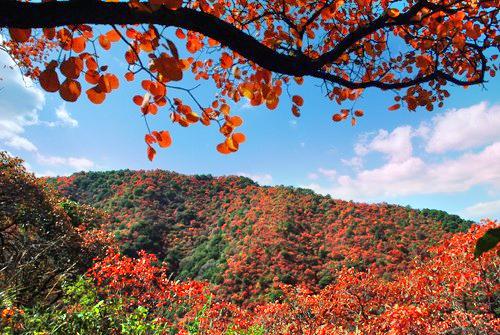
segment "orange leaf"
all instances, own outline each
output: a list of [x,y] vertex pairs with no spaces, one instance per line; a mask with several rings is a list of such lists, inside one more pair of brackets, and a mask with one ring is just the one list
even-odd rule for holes
[[106,33],[106,38],[111,42],[118,42],[121,38],[119,34],[116,30],[112,29]]
[[135,78],[135,76],[133,72],[127,72],[125,75],[125,79],[130,82],[131,80],[132,82]]
[[394,111],[397,110],[401,107],[400,104],[395,104],[391,106],[387,109],[390,111]]
[[230,122],[233,127],[238,127],[242,125],[243,123],[243,121],[241,117],[239,116],[234,116],[230,118]]
[[98,72],[94,70],[88,70],[85,75],[85,80],[90,84],[95,85],[99,82],[100,76]]
[[60,84],[58,76],[55,70],[53,68],[52,70],[46,69],[46,70],[40,73],[39,78],[38,78],[41,86],[45,91],[50,92],[55,92],[59,90],[60,86]]
[[96,70],[98,69],[98,65],[94,57],[88,57],[85,61],[85,63],[88,69],[91,70]]
[[231,56],[228,53],[224,52],[221,57],[220,64],[221,62],[221,67],[225,69],[229,69],[231,68],[233,64],[233,60]]
[[177,38],[181,39],[185,39],[186,37],[185,33],[179,28],[178,28],[175,33],[177,37]]
[[394,18],[398,17],[400,14],[399,10],[394,8],[390,8],[388,11],[388,13],[389,17]]
[[73,38],[72,43],[72,50],[76,53],[80,53],[84,51],[86,47],[86,38],[82,36],[78,36],[80,37]]
[[361,110],[356,110],[354,114],[358,117],[360,117],[364,116],[364,112]]
[[103,103],[106,97],[106,94],[100,90],[98,86],[91,88],[86,91],[88,99],[93,103],[95,104],[99,104]]
[[143,101],[144,101],[143,97],[139,95],[137,95],[133,97],[133,101],[136,105],[141,106],[143,105]]
[[150,145],[157,142],[156,138],[150,134],[146,134],[145,137],[145,142],[149,145]]
[[149,160],[152,161],[153,161],[154,158],[156,154],[156,150],[153,147],[149,146],[148,145],[147,151],[147,155]]
[[105,35],[100,35],[99,38],[99,43],[104,50],[109,50],[111,47],[111,43],[107,36]]
[[219,143],[221,144],[217,145],[217,151],[218,151],[223,154],[230,154],[231,152],[228,147],[226,143],[225,142],[223,143]]
[[46,38],[50,40],[54,39],[56,32],[55,28],[43,28],[43,33]]
[[172,140],[169,132],[167,131],[162,131],[158,132],[156,131],[151,132],[158,142],[159,146],[163,148],[166,148],[172,145]]
[[60,69],[62,74],[66,77],[70,79],[77,79],[80,75],[83,70],[83,62],[80,58],[76,57],[71,57],[61,63]]
[[296,105],[300,107],[303,106],[304,102],[304,100],[301,96],[295,95],[292,98],[292,100]]
[[246,136],[242,133],[234,133],[232,136],[233,141],[234,141],[239,144],[245,142],[246,140]]
[[343,118],[341,114],[334,114],[332,118],[334,120],[332,121],[339,122],[343,119]]
[[228,137],[225,142],[228,149],[232,152],[236,152],[239,148],[239,144],[235,141],[234,141],[232,137]]
[[158,108],[156,104],[147,104],[147,108],[145,114],[149,114],[156,115],[158,111]]
[[135,63],[138,59],[136,54],[132,50],[128,50],[125,54],[125,58],[128,64],[135,64]]
[[81,93],[81,86],[79,82],[71,79],[66,79],[61,85],[59,91],[61,98],[62,98],[66,101],[71,102],[75,102],[79,97]]
[[30,29],[29,29],[9,28],[9,33],[12,40],[16,42],[23,43],[28,41],[31,35],[31,29]]
[[189,112],[191,113],[186,114],[186,118],[189,122],[194,123],[198,122],[200,118],[198,114],[194,112]]
[[266,106],[271,110],[273,110],[277,108],[279,104],[279,99],[278,97],[273,95],[271,98],[266,99]]
[[304,82],[304,78],[302,77],[294,77],[295,82],[299,85],[302,85]]
[[219,130],[224,136],[228,136],[233,132],[234,128],[229,125],[226,122]]
[[112,89],[111,83],[109,77],[105,75],[101,75],[100,80],[99,78],[98,85],[100,90],[105,93],[110,93]]
[[118,89],[119,87],[119,80],[117,76],[113,74],[107,74],[105,75],[108,79],[110,84],[111,89]]
[[157,83],[151,83],[149,87],[149,90],[151,94],[155,97],[155,101],[156,100],[165,96],[166,94],[166,89],[164,85],[160,83],[156,82]]
[[183,76],[182,70],[179,61],[173,57],[169,57],[167,54],[163,53],[160,58],[153,59],[153,64],[151,70],[160,74],[163,80],[161,81],[178,81],[182,80]]
[[229,115],[230,113],[230,106],[226,104],[223,104],[220,109],[221,112],[225,115]]

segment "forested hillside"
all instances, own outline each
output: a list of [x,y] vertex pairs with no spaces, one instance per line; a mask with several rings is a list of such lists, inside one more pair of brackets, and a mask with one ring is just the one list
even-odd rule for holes
[[[498,246],[477,258],[473,254],[475,243],[489,228],[498,227],[498,223],[485,220],[482,226],[472,224],[466,233],[460,233],[471,224],[439,211],[418,211],[396,206],[356,204],[319,196],[309,191],[281,187],[263,188],[244,178],[189,177],[160,171],[146,172],[125,171],[81,174],[49,181],[74,200],[59,196],[50,184],[26,172],[21,161],[0,153],[0,333],[5,334],[129,334],[231,335],[422,334],[492,334],[500,330]],[[73,200],[96,204],[97,209]]]
[[223,294],[234,302],[272,301],[277,293],[272,283],[303,284],[316,291],[334,281],[342,266],[364,271],[389,279],[396,273],[407,270],[414,259],[428,256],[427,248],[457,232],[467,230],[471,223],[456,216],[434,210],[416,210],[396,205],[352,203],[318,195],[309,190],[286,187],[261,187],[248,178],[236,177],[187,176],[165,171],[124,171],[82,173],[50,180],[62,194],[77,202],[92,205],[109,213],[113,217],[105,229],[114,233],[124,253],[136,257],[138,250],[144,250],[167,262],[169,271],[175,278],[205,280],[217,285]]

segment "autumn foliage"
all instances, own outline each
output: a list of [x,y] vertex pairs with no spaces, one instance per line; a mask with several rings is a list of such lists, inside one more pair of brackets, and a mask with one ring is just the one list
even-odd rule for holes
[[0,152],[0,290],[4,293],[8,292],[13,302],[29,306],[36,304],[45,304],[58,299],[61,292],[60,284],[65,280],[85,272],[92,263],[93,258],[104,253],[107,248],[116,247],[114,240],[109,234],[99,229],[107,219],[107,215],[91,207],[70,202],[57,196],[53,191],[48,190],[45,182],[26,172],[21,160],[10,158],[5,152]]
[[[231,112],[231,104],[245,99],[252,105],[276,109],[288,94],[293,115],[300,116],[305,103],[298,91],[306,78],[316,79],[327,98],[342,106],[330,110],[333,121],[349,120],[354,125],[365,112],[354,108],[354,103],[369,87],[394,92],[395,103],[388,110],[396,110],[404,106],[412,111],[420,107],[431,111],[450,95],[448,88],[451,84],[465,87],[483,83],[497,71],[498,23],[498,2],[488,0],[470,1],[450,0],[442,1],[414,0],[398,1],[332,0],[310,1],[303,0],[273,1],[240,0],[154,1],[124,1],[17,2],[4,5],[3,10],[13,14],[0,21],[0,27],[7,27],[11,39],[4,40],[2,48],[10,54],[26,75],[38,80],[42,88],[49,92],[58,92],[62,99],[72,102],[85,95],[92,103],[100,104],[120,86],[121,77],[136,84],[137,94],[131,98],[146,121],[147,134],[145,138],[148,156],[152,161],[158,147],[165,148],[172,144],[168,130],[152,131],[147,124],[147,116],[168,112],[173,123],[186,127],[199,123],[208,126],[214,124],[224,139],[216,148],[220,153],[227,154],[237,151],[246,138],[238,129],[243,120]],[[216,89],[215,99],[201,102],[194,89],[177,85],[187,74],[196,80],[210,80]],[[116,75],[101,56],[118,44],[125,48],[123,58],[127,65],[127,72]]]
[[281,187],[260,187],[248,178],[236,177],[186,176],[164,171],[123,171],[82,173],[50,180],[62,194],[73,200],[100,208],[109,212],[112,218],[106,225],[106,229],[114,233],[126,255],[136,256],[141,249],[156,255],[160,261],[165,261],[172,278],[206,280],[216,285],[218,293],[229,300],[246,304],[273,299],[278,293],[273,287],[275,280],[289,284],[303,283],[316,292],[335,280],[337,270],[343,267],[352,267],[360,271],[370,270],[374,275],[388,279],[409,269],[413,260],[428,258],[427,248],[457,231],[466,231],[472,223],[440,211],[418,210],[384,204],[373,205],[336,200],[305,190]]
[[[486,220],[477,225],[439,211],[419,211],[396,206],[355,204],[318,196],[309,191],[284,188],[262,188],[246,178],[201,176],[189,177],[158,171],[148,173],[127,171],[81,174],[65,178],[40,180],[25,171],[20,161],[1,154],[0,174],[3,187],[0,191],[0,234],[2,246],[0,280],[0,331],[7,334],[59,334],[78,333],[101,334],[319,335],[330,334],[493,334],[500,331],[500,264],[498,260],[499,245],[477,257],[473,254],[476,242],[487,230],[500,227],[497,222]],[[53,188],[54,184],[61,191],[83,202],[93,202],[112,214],[60,197]],[[203,208],[193,209],[201,201],[205,201]],[[120,229],[129,230],[131,235],[124,235]],[[166,226],[152,224],[152,218]]]

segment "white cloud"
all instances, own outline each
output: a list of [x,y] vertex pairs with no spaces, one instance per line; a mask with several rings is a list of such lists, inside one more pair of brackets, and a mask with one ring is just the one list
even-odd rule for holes
[[309,173],[307,177],[307,178],[311,180],[315,180],[319,179],[319,175],[316,173]]
[[24,135],[27,126],[43,125],[52,127],[57,126],[65,126],[76,127],[79,123],[69,114],[64,103],[56,109],[55,114],[58,120],[54,122],[41,121],[39,115],[45,105],[45,95],[43,91],[34,84],[30,78],[24,77],[8,55],[4,52],[0,51],[0,76],[1,80],[0,85],[0,146],[32,152],[36,152],[38,150],[37,146],[33,143]]
[[[42,90],[35,86],[29,78],[23,77],[19,70],[10,58],[5,52],[0,52],[0,74],[2,90],[0,92],[0,148],[6,147],[35,153],[37,164],[50,166],[54,167],[58,171],[70,172],[88,170],[96,166],[93,162],[87,158],[73,157],[47,156],[40,153],[39,148],[24,135],[27,127],[32,126],[41,125],[53,127],[56,126],[65,126],[74,127],[78,126],[78,121],[74,119],[68,111],[64,103],[54,110],[57,121],[53,122],[40,121],[39,115],[45,105],[45,96]],[[44,175],[56,175],[51,171],[47,171]],[[32,166],[28,165],[32,171]]]
[[37,151],[37,147],[30,141],[27,138],[15,135],[16,134],[11,134],[8,138],[4,139],[4,144],[10,147],[15,149],[19,149],[32,152]]
[[268,185],[272,184],[273,180],[273,179],[272,175],[268,174],[250,174],[242,172],[238,173],[237,174],[237,175],[249,178],[253,180],[261,185]]
[[5,52],[0,52],[0,73],[2,90],[0,92],[0,145],[17,149],[29,151],[36,151],[36,146],[24,136],[25,127],[39,123],[38,115],[45,104],[45,97],[43,93],[39,88],[35,87],[31,80],[22,76],[18,68],[14,67],[14,63]]
[[357,168],[361,168],[363,165],[363,161],[361,157],[357,156],[354,157],[350,159],[341,159],[341,162],[345,165],[351,167]]
[[43,172],[35,172],[35,176],[39,178],[44,177],[53,177],[62,176],[62,175],[55,172],[51,170],[47,170]]
[[[500,125],[496,125],[496,116],[499,106],[488,108],[486,104],[480,104],[472,107],[448,112],[443,117],[434,117],[431,123],[421,125],[416,129],[410,126],[400,126],[391,131],[382,129],[375,133],[364,134],[354,146],[356,156],[341,161],[346,165],[357,168],[347,174],[317,175],[325,178],[316,178],[315,183],[308,186],[321,193],[328,193],[335,197],[360,200],[384,199],[388,197],[465,192],[477,186],[485,186],[488,191],[500,191],[500,136],[492,135],[499,133]],[[451,140],[442,134],[444,118],[450,119],[454,114],[459,119],[468,113],[483,121],[479,122],[482,133],[481,137],[477,134],[471,140],[468,136],[473,136],[474,131],[469,131],[464,123],[461,134],[469,134],[459,141],[457,135]],[[414,142],[423,140],[427,149],[439,142],[441,150],[459,150],[459,155],[447,157],[442,155],[436,156],[423,156],[414,153]],[[370,169],[362,169],[363,160],[371,153],[382,153],[384,162]],[[474,144],[475,151],[470,151],[473,145],[466,142],[470,139]],[[474,129],[478,126],[472,125]]]
[[66,107],[66,103],[62,103],[56,110],[56,115],[59,120],[60,124],[64,126],[75,127],[79,126],[78,125],[78,121],[73,118],[72,117],[68,111]]
[[94,162],[86,158],[76,157],[69,157],[49,156],[45,156],[38,153],[37,158],[38,163],[44,165],[53,166],[61,168],[69,167],[75,171],[84,171],[89,170],[95,166]]
[[319,168],[318,170],[319,174],[325,177],[330,180],[335,180],[335,178],[337,175],[337,171],[333,169],[329,169]]
[[400,162],[390,161],[375,169],[360,171],[353,176],[343,175],[336,179],[337,185],[322,191],[337,196],[358,199],[377,197],[393,197],[420,194],[447,193],[464,192],[477,185],[485,185],[500,189],[500,141],[489,146],[479,153],[467,153],[456,159],[447,160],[437,163],[429,163],[418,157],[412,157]]
[[469,215],[474,217],[483,218],[497,219],[500,218],[500,200],[494,200],[496,201],[482,202],[478,203],[466,208],[464,211],[464,215]]
[[411,157],[413,148],[412,143],[412,138],[414,134],[411,126],[403,126],[395,129],[389,133],[387,130],[381,129],[375,137],[368,143],[358,143],[355,148],[355,152],[360,156],[364,156],[370,152],[379,152],[385,154],[392,161],[403,161]]
[[467,108],[449,110],[445,114],[436,116],[432,119],[431,130],[427,140],[426,150],[431,153],[441,153],[449,151],[459,151],[473,148],[500,140],[500,105],[489,106],[485,101],[481,103]]

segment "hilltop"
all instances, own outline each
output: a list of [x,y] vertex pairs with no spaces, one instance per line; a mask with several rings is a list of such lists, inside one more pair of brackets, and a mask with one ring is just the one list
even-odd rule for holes
[[420,210],[388,204],[370,204],[349,202],[318,195],[309,190],[289,187],[262,187],[246,177],[214,177],[207,175],[190,176],[164,171],[122,171],[78,173],[68,177],[61,177],[49,180],[62,195],[76,202],[93,206],[108,213],[111,217],[104,229],[114,234],[125,255],[136,256],[139,249],[153,254],[166,263],[170,273],[175,278],[207,281],[218,286],[222,293],[231,300],[240,302],[274,298],[273,282],[277,281],[288,284],[304,284],[313,290],[318,290],[335,281],[337,271],[346,266],[359,271],[368,271],[386,279],[410,269],[416,260],[428,258],[428,248],[457,232],[467,231],[472,223],[441,211],[424,209]]

